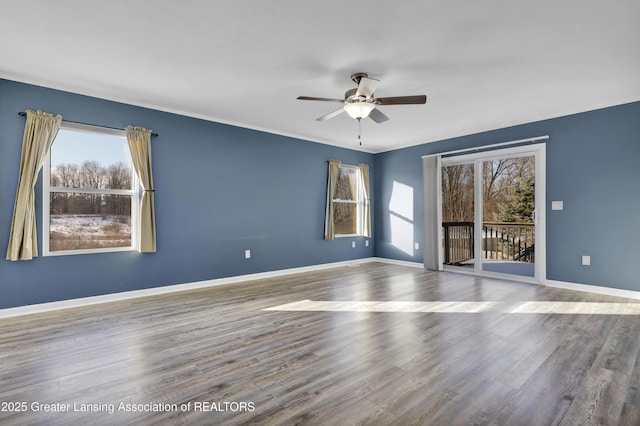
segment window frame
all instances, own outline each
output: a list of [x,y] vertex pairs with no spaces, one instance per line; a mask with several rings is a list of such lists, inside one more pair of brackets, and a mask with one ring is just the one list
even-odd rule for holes
[[[137,174],[132,165],[132,189],[100,189],[56,187],[51,187],[51,152],[55,143],[55,139],[45,158],[42,169],[43,184],[42,193],[42,256],[58,256],[105,253],[129,251],[135,251],[138,244],[139,234],[139,223],[141,188]],[[50,251],[50,198],[52,193],[69,193],[115,195],[131,196],[131,245],[126,247],[114,247],[86,249],[62,250]],[[63,122],[59,130],[99,134],[103,136],[110,136],[127,138],[124,130],[108,128],[77,123]]]
[[[350,234],[341,234],[335,233],[334,238],[364,237],[364,218],[366,199],[365,201],[364,187],[360,167],[354,165],[344,164],[340,163],[340,170],[344,169],[348,169],[356,172],[357,190],[357,196],[355,200],[347,200],[334,198],[330,201],[335,205],[336,203],[347,204],[356,204],[356,233]],[[335,214],[334,216],[334,227],[335,225]]]

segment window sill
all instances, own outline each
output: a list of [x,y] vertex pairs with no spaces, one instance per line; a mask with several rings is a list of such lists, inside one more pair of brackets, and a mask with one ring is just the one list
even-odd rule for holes
[[43,257],[48,257],[63,256],[72,255],[95,254],[121,252],[135,251],[136,249],[132,247],[116,247],[112,248],[88,249],[70,250],[48,251],[42,254]]

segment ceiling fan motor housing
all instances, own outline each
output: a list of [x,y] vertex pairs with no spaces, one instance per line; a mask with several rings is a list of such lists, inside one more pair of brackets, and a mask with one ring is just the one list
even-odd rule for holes
[[364,102],[368,99],[366,97],[359,95],[361,96],[356,96],[357,88],[352,88],[354,89],[350,89],[345,92],[345,102],[347,103],[360,102]]

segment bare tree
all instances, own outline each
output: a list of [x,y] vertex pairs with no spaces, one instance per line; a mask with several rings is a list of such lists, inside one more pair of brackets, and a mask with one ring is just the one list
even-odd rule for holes
[[491,221],[495,220],[496,213],[503,198],[503,191],[505,186],[508,185],[507,178],[511,164],[510,159],[502,159],[498,160],[483,161],[482,171],[483,191],[483,219]]
[[473,164],[463,164],[459,165],[446,166],[442,168],[442,213],[444,222],[458,222],[473,221],[474,197],[474,179]]
[[[52,187],[94,189],[130,189],[132,182],[132,168],[121,162],[113,164],[107,167],[103,166],[97,161],[84,161],[82,165],[61,163],[52,168],[50,184]],[[70,213],[75,214],[130,214],[130,197],[119,195],[86,194],[54,192],[51,196],[51,212],[58,214]]]
[[131,188],[132,170],[130,166],[128,166],[122,162],[111,164],[107,169],[106,180],[107,178],[106,188],[113,189],[127,189]]
[[[132,168],[122,162],[118,162],[109,166],[107,169],[106,181],[106,187],[110,189],[130,189],[132,184]],[[115,195],[106,196],[107,211],[113,214],[127,214],[130,210],[130,200],[128,197]]]
[[[483,161],[481,169],[482,175],[482,189],[483,221],[507,221],[514,221],[516,217],[524,221],[524,216],[529,210],[533,199],[531,195],[535,171],[534,157],[530,156]],[[474,167],[473,163],[456,165],[442,167],[442,210],[444,222],[466,222],[474,220]],[[508,215],[504,214],[512,204],[518,204],[518,215],[512,211]]]

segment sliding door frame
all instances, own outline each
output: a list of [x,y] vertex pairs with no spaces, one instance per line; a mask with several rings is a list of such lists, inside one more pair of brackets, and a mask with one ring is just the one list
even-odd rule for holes
[[[438,232],[431,232],[429,236],[432,242],[434,235],[437,241],[437,248],[434,247],[439,257],[438,270],[442,270],[497,278],[507,278],[511,280],[540,284],[545,284],[546,280],[546,144],[538,142],[531,144],[497,148],[473,153],[459,153],[453,152],[436,163],[442,166],[465,163],[474,163],[474,223],[482,223],[483,210],[482,205],[482,193],[479,183],[482,179],[480,164],[484,161],[501,158],[531,156],[535,156],[535,208],[534,212],[535,234],[535,256],[534,277],[520,275],[483,271],[481,267],[482,256],[481,249],[481,244],[475,244],[474,259],[474,269],[444,265],[443,259],[441,223],[442,213],[442,194],[441,179],[428,179],[425,175],[425,194],[436,189],[437,195],[429,199],[437,201]],[[482,239],[482,227],[475,226],[474,242]],[[429,220],[425,213],[425,227]],[[437,269],[429,266],[425,262],[425,267],[429,269]]]

